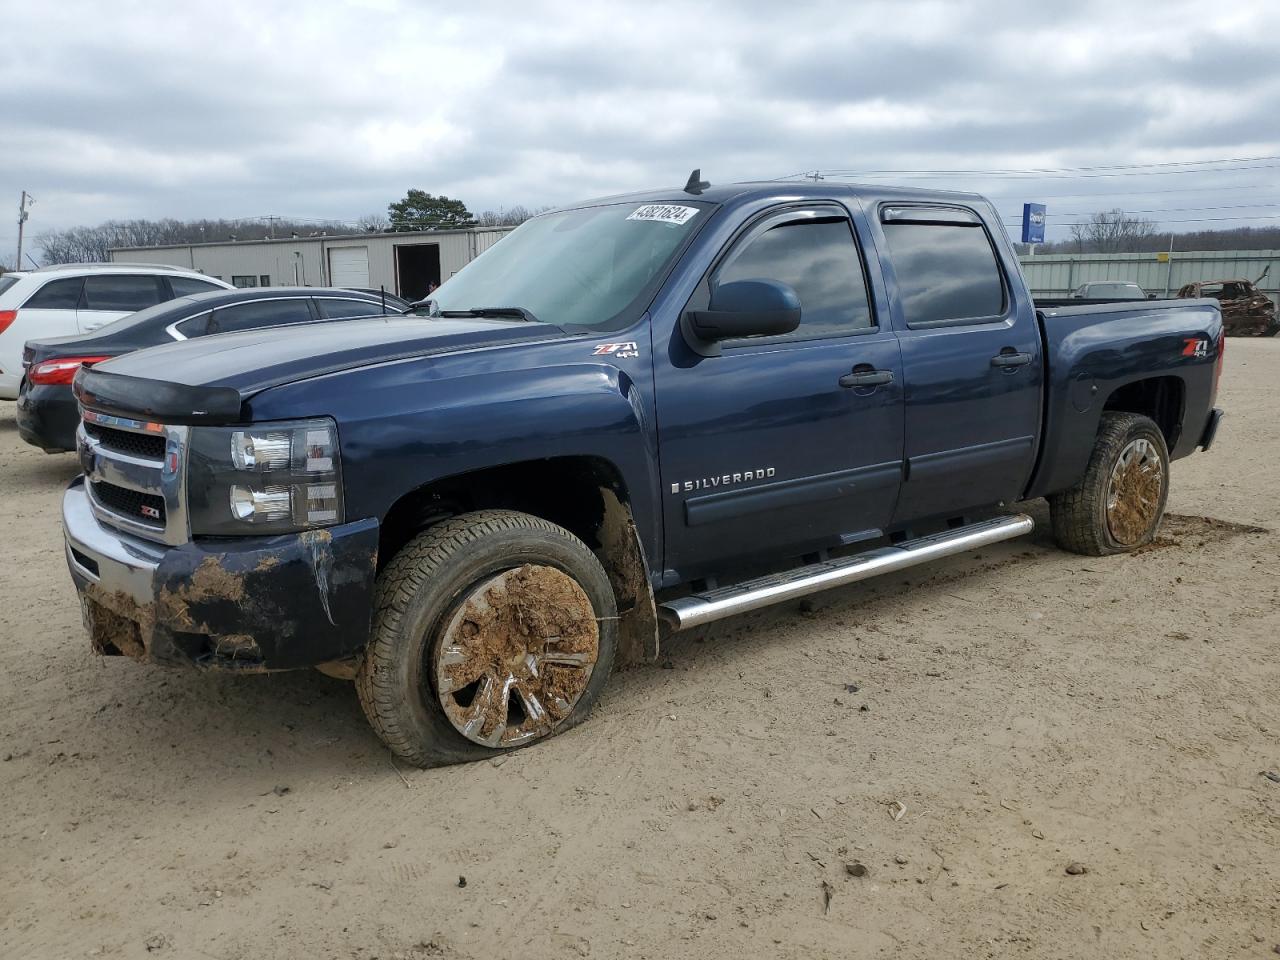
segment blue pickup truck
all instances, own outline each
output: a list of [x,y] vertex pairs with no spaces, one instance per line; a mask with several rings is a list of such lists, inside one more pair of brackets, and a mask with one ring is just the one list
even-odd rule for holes
[[471,760],[534,742],[583,720],[616,663],[653,659],[667,633],[1028,533],[1033,522],[1013,505],[1047,496],[1055,536],[1064,548],[1093,556],[1128,551],[1150,542],[1163,515],[1172,461],[1212,444],[1222,414],[1215,407],[1224,333],[1216,301],[1190,300],[1037,308],[993,207],[979,195],[805,183],[707,185],[694,176],[685,188],[614,197],[546,213],[526,223],[437,289],[423,315],[231,334],[155,347],[80,370],[73,384],[82,414],[77,446],[84,472],[64,494],[66,552],[95,651],[211,670],[254,672],[309,667],[352,679],[371,725],[396,755],[419,766]]

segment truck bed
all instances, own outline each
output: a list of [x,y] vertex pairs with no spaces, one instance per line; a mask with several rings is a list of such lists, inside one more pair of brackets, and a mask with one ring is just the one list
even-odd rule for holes
[[1159,391],[1166,415],[1162,418],[1171,460],[1188,455],[1199,446],[1212,406],[1215,381],[1214,370],[1221,347],[1222,324],[1218,302],[1212,299],[1180,299],[1149,301],[1115,301],[1095,305],[1072,300],[1070,306],[1048,306],[1056,301],[1037,301],[1037,314],[1045,346],[1046,390],[1042,444],[1027,497],[1044,496],[1070,487],[1085,471],[1103,411],[1122,402],[1126,388]]

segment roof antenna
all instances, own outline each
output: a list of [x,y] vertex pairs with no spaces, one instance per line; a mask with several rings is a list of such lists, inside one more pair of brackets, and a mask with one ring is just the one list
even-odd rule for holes
[[696,168],[692,172],[684,188],[684,192],[694,195],[698,195],[711,185],[709,181],[702,181],[700,168]]

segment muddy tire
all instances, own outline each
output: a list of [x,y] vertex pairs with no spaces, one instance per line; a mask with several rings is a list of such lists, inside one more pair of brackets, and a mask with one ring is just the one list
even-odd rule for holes
[[377,578],[371,637],[356,676],[356,689],[367,719],[394,755],[412,765],[427,767],[481,759],[536,742],[575,725],[586,717],[609,676],[616,651],[618,626],[615,599],[607,574],[591,550],[568,530],[539,518],[513,511],[485,510],[442,521],[415,537],[394,556]]
[[1127,552],[1151,542],[1159,526],[1167,500],[1169,480],[1169,457],[1163,433],[1150,418],[1133,413],[1104,412],[1089,464],[1081,481],[1070,489],[1049,498],[1053,533],[1060,547],[1076,553],[1097,556]]

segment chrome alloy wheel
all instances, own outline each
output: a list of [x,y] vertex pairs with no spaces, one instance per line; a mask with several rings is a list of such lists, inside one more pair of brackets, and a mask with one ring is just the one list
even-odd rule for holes
[[452,726],[467,739],[490,748],[512,747],[547,735],[570,714],[586,689],[599,655],[599,628],[591,602],[577,581],[555,567],[527,564],[481,580],[463,595],[437,642],[432,661],[432,678],[439,701]]
[[1157,518],[1161,503],[1164,480],[1164,465],[1157,448],[1149,440],[1140,437],[1133,440],[1124,447],[1112,469],[1108,485],[1106,507],[1107,524],[1112,537],[1118,544],[1131,545],[1140,542],[1150,531]]

